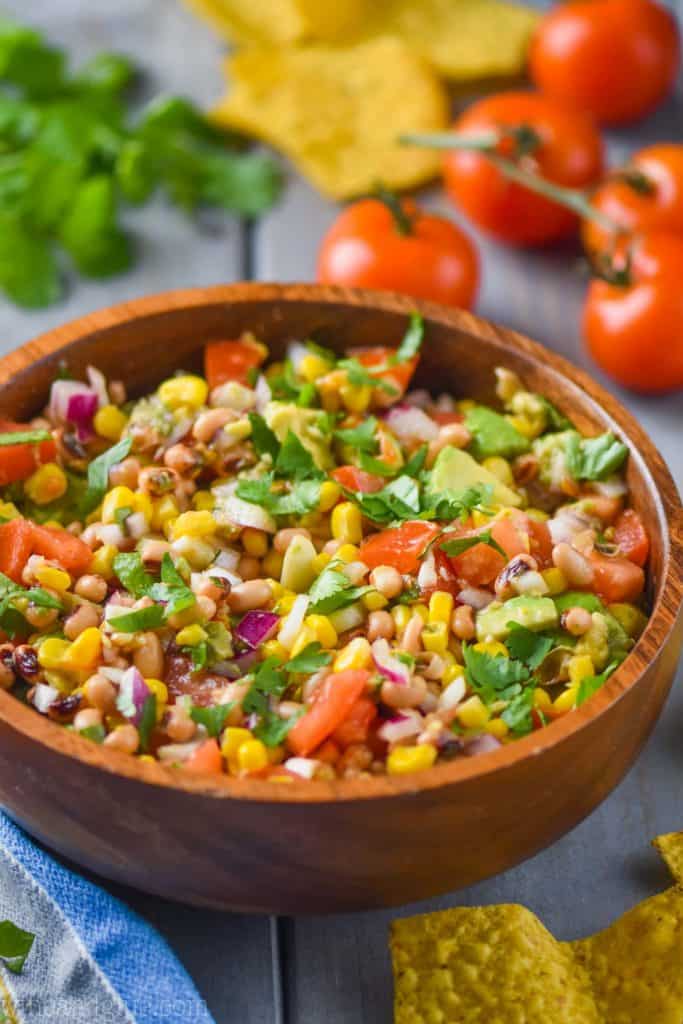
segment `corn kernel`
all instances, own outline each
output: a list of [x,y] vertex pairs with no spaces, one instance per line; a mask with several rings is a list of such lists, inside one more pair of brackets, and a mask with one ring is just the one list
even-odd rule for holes
[[487,723],[490,717],[490,711],[477,695],[473,695],[458,706],[456,712],[456,716],[461,725],[468,729],[476,729],[483,728]]
[[241,746],[252,739],[252,734],[248,729],[236,727],[228,727],[224,729],[221,747],[221,752],[226,761],[231,772],[236,773],[238,769],[237,756],[238,751]]
[[295,657],[305,649],[310,644],[316,641],[316,634],[312,628],[304,624],[296,637],[289,653],[291,658]]
[[482,511],[478,509],[473,509],[471,513],[472,523],[475,528],[483,527],[489,524],[494,517],[490,513]]
[[176,519],[180,514],[180,508],[174,496],[170,495],[165,495],[154,501],[152,505],[152,510],[151,525],[154,530],[160,531],[165,530],[167,524]]
[[508,487],[513,487],[515,482],[510,465],[507,459],[500,456],[491,456],[483,460],[482,465],[499,480]]
[[315,382],[319,377],[323,376],[332,369],[331,364],[321,356],[316,353],[310,353],[305,356],[301,360],[298,366],[298,373],[307,381],[311,383]]
[[362,531],[361,514],[359,508],[350,502],[342,502],[333,508],[331,518],[331,531],[334,538],[350,544],[358,544],[362,539]]
[[534,707],[544,712],[549,710],[552,705],[552,701],[547,691],[542,688],[538,687],[534,689],[533,698],[533,703]]
[[266,578],[266,582],[271,587],[271,594],[274,601],[279,600],[285,592],[285,589],[279,581],[272,578]]
[[399,634],[403,633],[412,615],[411,609],[404,605],[395,605],[391,610],[391,614],[394,620],[396,632]]
[[590,655],[577,655],[570,658],[568,663],[569,677],[570,683],[574,686],[578,686],[583,679],[595,675],[595,669],[594,664]]
[[540,417],[532,418],[522,415],[509,415],[505,417],[512,426],[521,434],[528,439],[532,440],[539,436],[543,429],[544,425]]
[[65,592],[70,588],[72,581],[70,575],[63,569],[44,564],[37,567],[34,571],[34,575],[38,583],[43,587],[55,590],[61,593]]
[[429,623],[425,625],[421,635],[422,644],[425,650],[442,655],[447,651],[448,645],[448,625],[444,622],[438,622]]
[[197,490],[193,496],[192,501],[194,509],[201,511],[212,511],[215,506],[215,499],[211,491],[205,490]]
[[509,652],[506,646],[502,643],[498,641],[482,641],[484,642],[479,642],[474,645],[474,650],[490,655],[492,657],[499,655],[509,657]]
[[142,491],[136,491],[134,494],[134,511],[142,514],[148,523],[151,521],[153,510],[153,506],[152,501],[148,494]]
[[340,499],[342,492],[340,485],[333,480],[327,480],[321,484],[318,507],[322,512],[330,511]]
[[273,657],[277,658],[281,661],[287,661],[290,657],[290,653],[288,649],[276,639],[274,638],[265,642],[262,646],[263,654],[268,658]]
[[427,623],[429,619],[429,610],[427,606],[421,602],[410,607],[411,616],[416,614],[422,619],[423,623]]
[[237,420],[226,424],[223,429],[224,434],[231,438],[234,443],[238,443],[251,436],[251,424],[247,416],[245,416]]
[[296,599],[297,595],[291,591],[285,590],[278,601],[276,611],[280,616],[287,615],[291,610]]
[[110,545],[103,545],[93,553],[90,569],[92,573],[102,576],[106,580],[113,578],[113,561],[118,553],[117,547]]
[[365,608],[369,611],[376,611],[385,608],[389,603],[387,598],[377,590],[370,590],[362,596],[361,601]]
[[156,718],[157,722],[161,721],[165,713],[168,702],[168,689],[165,683],[160,680],[152,678],[146,678],[145,681],[149,689],[156,699]]
[[182,556],[195,571],[201,571],[209,567],[215,558],[215,549],[212,544],[205,541],[198,537],[190,536],[183,536],[172,542],[172,550],[174,554]]
[[323,517],[321,512],[316,510],[311,512],[306,513],[300,516],[298,521],[298,525],[311,531],[317,530],[321,525]]
[[608,610],[619,622],[630,637],[636,639],[642,632],[647,624],[647,618],[642,611],[633,605],[626,603],[613,603],[608,606]]
[[569,585],[567,578],[561,569],[544,569],[541,574],[544,580],[550,596],[553,597],[557,594],[563,594]]
[[326,552],[319,552],[313,561],[312,566],[314,572],[316,576],[320,575],[325,568],[331,561],[331,556]]
[[453,611],[454,600],[451,593],[444,591],[435,591],[432,595],[429,602],[429,623],[442,622],[449,625]]
[[345,543],[340,546],[335,554],[335,558],[344,562],[345,563],[349,563],[358,560],[360,552],[357,545],[349,543]]
[[563,714],[573,709],[576,701],[577,690],[577,686],[569,686],[557,697],[553,703],[553,708],[555,712]]
[[240,772],[248,773],[262,770],[268,766],[269,762],[267,750],[264,744],[259,739],[252,739],[245,742],[238,748],[237,755],[237,765]]
[[197,623],[185,627],[177,633],[175,641],[177,645],[184,646],[196,646],[207,640],[207,632]]
[[94,669],[99,661],[102,650],[102,638],[98,627],[89,627],[82,632],[71,644],[62,656],[61,665],[65,670],[86,671]]
[[267,575],[279,580],[282,570],[284,556],[272,548],[264,557],[262,563],[262,569]]
[[334,671],[339,672],[349,670],[355,670],[367,668],[372,664],[372,655],[370,645],[367,639],[363,637],[356,637],[347,644],[337,655],[334,662]]
[[112,404],[108,404],[98,409],[93,418],[93,425],[96,432],[99,436],[112,441],[118,441],[128,421],[126,415],[116,406]]
[[501,740],[507,736],[509,731],[509,728],[506,722],[501,718],[493,718],[485,725],[485,732]]
[[444,688],[456,679],[464,675],[464,671],[463,666],[459,664],[453,659],[452,664],[447,664],[444,670],[441,682]]
[[217,524],[212,514],[208,511],[191,511],[182,513],[170,526],[170,534],[173,539],[178,539],[184,536],[201,537],[210,536],[216,532]]
[[62,497],[67,489],[68,483],[65,473],[57,463],[46,463],[38,468],[24,483],[24,490],[29,499],[39,505],[47,504]]
[[42,668],[50,670],[60,670],[63,666],[63,660],[71,645],[68,641],[57,638],[48,638],[40,644],[38,651],[38,661]]
[[3,520],[7,520],[19,517],[21,514],[15,505],[11,502],[0,501],[0,518]]
[[308,627],[314,632],[316,640],[320,643],[322,647],[330,649],[336,646],[338,639],[336,631],[327,617],[323,615],[315,614],[310,614],[304,621],[304,625]]
[[116,486],[106,494],[102,504],[101,518],[104,523],[111,524],[116,522],[116,513],[120,510],[127,508],[135,511],[136,505],[136,495],[130,488],[123,486]]
[[340,389],[339,393],[345,408],[350,412],[361,413],[366,411],[370,403],[372,396],[372,388],[368,385],[357,386],[351,385],[343,385]]
[[247,554],[257,558],[262,558],[266,555],[269,546],[268,537],[266,533],[260,530],[246,527],[242,532],[240,537],[243,547]]
[[44,679],[47,684],[53,687],[63,694],[70,694],[75,692],[74,685],[74,678],[59,671],[44,669]]
[[158,389],[159,398],[169,409],[175,409],[184,406],[189,406],[195,410],[201,407],[206,401],[208,393],[208,386],[205,380],[195,375],[184,375],[171,378],[163,382]]
[[387,773],[392,775],[409,773],[427,769],[434,764],[437,754],[436,748],[430,744],[423,744],[413,747],[397,746],[390,752],[387,758]]

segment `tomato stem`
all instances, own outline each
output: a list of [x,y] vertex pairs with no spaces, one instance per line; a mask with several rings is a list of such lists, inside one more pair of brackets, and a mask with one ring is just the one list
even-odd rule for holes
[[412,219],[405,209],[399,197],[392,191],[381,185],[378,185],[374,192],[373,197],[384,204],[392,215],[395,227],[398,233],[403,236],[409,236],[413,234],[413,224]]
[[498,153],[497,146],[506,138],[505,134],[494,132],[477,134],[442,132],[443,133],[406,134],[399,137],[399,143],[433,149],[477,151],[484,155],[510,180],[534,192],[571,210],[582,218],[596,222],[611,232],[619,232],[619,226],[594,206],[584,191],[556,184],[523,167],[518,163]]

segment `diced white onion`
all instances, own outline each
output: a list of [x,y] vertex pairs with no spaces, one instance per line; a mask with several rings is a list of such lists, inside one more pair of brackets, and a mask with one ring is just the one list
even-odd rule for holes
[[41,714],[46,714],[53,702],[59,698],[60,694],[56,688],[46,684],[38,683],[35,687],[33,697],[33,705]]
[[148,531],[149,527],[145,516],[139,512],[134,512],[126,518],[125,525],[126,530],[130,536],[136,540],[142,539]]
[[476,610],[480,610],[488,606],[494,599],[494,594],[489,591],[472,587],[462,589],[457,596],[456,601],[461,604],[469,605]]
[[285,769],[304,778],[309,780],[313,778],[316,770],[320,765],[321,762],[315,759],[300,757],[293,757],[286,760],[283,765]]
[[439,710],[450,710],[458,705],[464,698],[466,691],[466,684],[464,676],[463,675],[456,677],[442,692],[438,701]]
[[278,639],[283,646],[289,650],[292,648],[303,625],[310,599],[307,595],[302,595],[297,596],[287,617],[284,619],[278,635]]
[[628,492],[628,488],[624,479],[618,475],[614,475],[606,480],[595,482],[592,486],[592,491],[605,497],[614,498],[625,496]]
[[[228,548],[220,550],[211,568],[212,572],[214,567],[226,570],[230,573],[235,573],[240,560],[240,553],[234,549]],[[215,573],[215,575],[220,575],[220,573]]]
[[91,389],[97,394],[100,407],[105,406],[110,403],[107,387],[106,379],[103,373],[99,369],[89,364],[86,369],[86,373],[89,383]]
[[436,438],[439,431],[438,424],[419,408],[403,405],[390,409],[386,417],[387,424],[400,441],[407,442],[413,441],[428,442]]
[[417,585],[423,591],[438,588],[438,579],[434,554],[431,550],[421,564],[417,576]]
[[263,411],[272,398],[272,392],[265,376],[260,374],[256,383],[255,390],[256,408],[259,413],[263,413]]
[[329,619],[338,635],[342,634],[363,624],[366,619],[366,612],[363,606],[360,602],[355,602],[347,607],[336,611],[329,615]]
[[541,574],[536,571],[530,571],[522,574],[511,579],[510,583],[513,589],[520,595],[529,594],[533,594],[542,595],[548,593],[548,586]]
[[163,745],[157,749],[157,757],[163,762],[181,762],[186,760],[204,742],[203,738],[183,743],[178,743]]
[[238,526],[261,530],[268,533],[276,533],[277,527],[274,518],[264,509],[250,502],[245,501],[235,496],[229,496],[221,506],[222,515],[218,517],[220,522],[224,517],[228,522]]
[[290,361],[295,372],[298,373],[303,359],[309,354],[309,350],[305,345],[298,341],[292,341],[287,348],[287,359]]

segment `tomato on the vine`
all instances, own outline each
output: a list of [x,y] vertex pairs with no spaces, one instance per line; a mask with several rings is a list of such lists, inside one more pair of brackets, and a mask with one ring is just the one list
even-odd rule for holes
[[593,116],[601,123],[620,124],[640,118],[658,106],[672,88],[679,67],[680,47],[675,18],[661,5],[650,0],[575,0],[553,8],[540,22],[532,39],[529,60],[531,78],[539,89],[557,100]]
[[397,291],[403,294],[470,309],[475,300],[479,281],[478,257],[473,244],[463,232],[447,218],[426,213],[412,201],[390,197],[389,201],[374,198],[361,200],[344,209],[322,240],[317,263],[317,280],[322,283]]
[[[559,186],[581,189],[594,185],[600,178],[603,168],[603,146],[598,132],[589,119],[538,93],[511,91],[487,97],[473,104],[455,121],[454,131],[474,137],[498,134],[502,139],[495,149],[498,155],[517,161],[520,166]],[[458,207],[475,223],[489,233],[506,242],[525,246],[543,244],[571,235],[579,225],[577,215],[571,210],[507,178],[486,153],[472,149],[458,148],[449,151],[444,159],[444,180],[447,191]]]
[[[592,194],[591,204],[626,234],[647,231],[660,231],[683,235],[683,144],[662,143],[647,147],[630,157],[625,168],[613,175]],[[598,254],[608,251],[614,241],[614,235],[602,222],[592,219],[584,221],[582,228],[583,241],[588,254]]]
[[683,236],[653,233],[633,238],[624,270],[624,282],[594,279],[589,286],[583,316],[584,335],[588,349],[600,368],[625,387],[644,393],[666,392],[683,388],[683,244]]

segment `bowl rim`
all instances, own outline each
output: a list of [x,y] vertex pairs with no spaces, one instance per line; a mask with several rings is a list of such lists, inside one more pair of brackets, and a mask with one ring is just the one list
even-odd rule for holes
[[277,804],[333,803],[393,797],[438,789],[502,771],[559,744],[598,719],[634,686],[643,673],[653,662],[675,628],[683,602],[683,509],[676,485],[660,453],[632,415],[587,373],[524,335],[461,310],[392,293],[309,284],[238,283],[176,290],[145,296],[88,314],[41,334],[0,359],[0,386],[76,341],[138,319],[224,303],[304,303],[353,306],[377,312],[408,314],[416,309],[426,321],[437,321],[441,326],[477,336],[504,350],[513,347],[534,362],[543,364],[585,393],[599,409],[609,428],[626,439],[643,476],[649,481],[657,507],[658,518],[668,526],[664,542],[662,582],[647,625],[633,650],[605,684],[579,708],[543,728],[489,753],[440,764],[416,774],[327,781],[294,780],[286,784],[265,780],[240,779],[227,776],[193,776],[155,762],[145,762],[95,744],[40,715],[8,693],[0,691],[0,721],[28,739],[91,768],[175,792],[213,798]]

